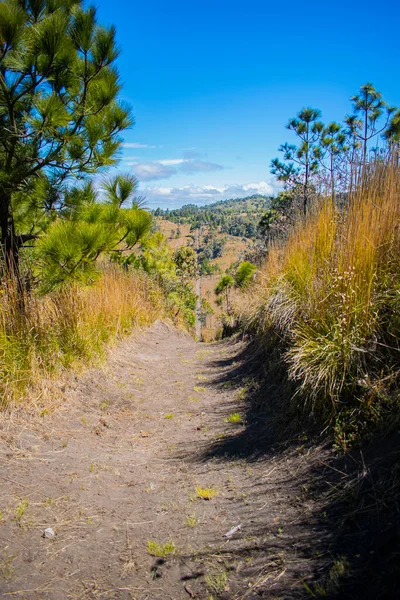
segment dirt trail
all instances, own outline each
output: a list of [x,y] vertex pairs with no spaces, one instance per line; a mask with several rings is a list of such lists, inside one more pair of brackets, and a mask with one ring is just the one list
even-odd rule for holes
[[[149,331],[130,337],[112,351],[104,368],[89,370],[64,390],[64,400],[57,411],[15,426],[3,419],[0,441],[0,511],[0,594],[1,598],[139,600],[207,598],[245,599],[303,597],[305,589],[302,582],[311,570],[311,542],[317,555],[319,535],[312,520],[313,502],[303,491],[306,463],[303,454],[274,456],[273,452],[256,460],[233,452],[224,442],[244,434],[246,425],[226,422],[229,414],[242,412],[244,389],[235,387],[230,379],[243,344],[237,339],[208,345],[196,343],[188,336],[157,322]],[[149,551],[149,542],[175,547],[176,553],[156,559]],[[215,496],[208,501],[198,497],[196,487],[215,489]],[[40,537],[47,526],[57,533],[53,540]],[[241,528],[229,539],[224,534],[241,523]],[[222,444],[222,451],[213,452],[215,442]]]

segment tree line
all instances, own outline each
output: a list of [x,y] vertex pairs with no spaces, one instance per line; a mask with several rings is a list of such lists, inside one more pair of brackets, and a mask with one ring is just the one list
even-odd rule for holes
[[378,163],[383,164],[390,161],[397,166],[399,159],[400,131],[400,110],[387,104],[382,95],[370,82],[360,86],[359,92],[350,98],[352,110],[351,114],[346,115],[342,123],[332,122],[325,124],[321,121],[321,110],[307,107],[300,110],[296,117],[289,119],[286,127],[297,139],[297,143],[286,142],[280,146],[281,158],[274,158],[271,163],[271,172],[283,183],[284,189],[271,199],[270,206],[263,214],[258,225],[258,232],[264,244],[264,248],[259,249],[261,255],[272,239],[287,236],[289,230],[295,225],[301,214],[306,218],[315,198],[324,197],[331,197],[336,207],[342,210],[347,204],[348,198],[359,188],[366,185],[368,173]]
[[306,215],[311,195],[318,191],[330,195],[335,202],[336,196],[351,193],[360,182],[360,177],[366,173],[366,166],[370,160],[385,160],[389,154],[394,155],[398,161],[398,147],[400,143],[400,110],[387,104],[380,92],[376,90],[372,83],[363,84],[358,93],[351,98],[352,113],[344,118],[343,123],[331,122],[326,125],[320,120],[321,110],[305,106],[295,117],[288,120],[287,129],[295,134],[298,140],[297,144],[285,142],[279,149],[284,159],[274,158],[271,163],[271,173],[288,188],[297,188],[297,193],[301,195],[303,211]]

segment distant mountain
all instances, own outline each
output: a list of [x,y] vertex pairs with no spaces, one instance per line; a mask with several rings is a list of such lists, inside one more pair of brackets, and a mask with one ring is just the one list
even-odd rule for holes
[[163,218],[178,224],[190,224],[192,229],[200,228],[202,226],[206,225],[212,228],[218,228],[221,232],[236,236],[251,238],[255,237],[257,233],[257,226],[263,213],[270,207],[271,197],[260,195],[253,195],[245,198],[237,198],[224,200],[204,206],[197,206],[193,204],[187,204],[178,209],[170,210],[168,209],[164,210],[159,208],[153,211],[154,216]]

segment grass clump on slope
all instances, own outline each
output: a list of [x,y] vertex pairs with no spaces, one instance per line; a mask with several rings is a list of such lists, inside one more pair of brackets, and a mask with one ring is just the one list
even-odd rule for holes
[[163,297],[160,291],[145,274],[134,272],[126,273],[116,267],[105,270],[100,280],[90,287],[71,285],[62,290],[42,296],[31,294],[24,297],[24,309],[21,311],[21,299],[12,282],[4,282],[0,296],[0,405],[4,406],[24,398],[27,388],[38,386],[47,376],[69,367],[78,361],[90,361],[104,352],[106,343],[129,333],[136,327],[147,325],[163,315]]
[[297,383],[296,405],[318,418],[335,419],[344,410],[350,410],[355,424],[351,435],[339,425],[338,434],[346,446],[346,436],[360,434],[355,421],[364,423],[377,418],[383,407],[396,405],[396,380],[399,376],[400,340],[400,175],[398,167],[378,163],[367,171],[359,188],[348,196],[345,208],[338,210],[330,199],[325,199],[306,221],[300,221],[289,237],[285,246],[272,246],[256,283],[236,303],[236,311],[243,326],[264,337],[270,332],[278,333],[289,378]]

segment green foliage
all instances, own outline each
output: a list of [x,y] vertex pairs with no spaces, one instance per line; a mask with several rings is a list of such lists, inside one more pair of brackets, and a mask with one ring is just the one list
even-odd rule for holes
[[400,110],[397,110],[393,115],[391,119],[387,128],[384,133],[384,136],[389,143],[391,145],[395,146],[397,150],[400,143]]
[[159,542],[149,540],[147,543],[147,547],[148,551],[151,556],[168,558],[166,557],[176,554],[177,550],[175,543],[171,540],[165,543],[157,543]]
[[185,520],[185,525],[190,528],[194,528],[199,522],[199,520],[196,514],[188,514]]
[[202,298],[201,300],[201,304],[199,318],[202,324],[204,325],[206,321],[207,316],[210,315],[214,314],[214,310],[209,302],[206,298]]
[[202,499],[206,500],[210,500],[214,498],[214,496],[218,494],[218,491],[213,487],[208,487],[204,488],[199,485],[197,485],[195,490],[196,494],[196,497]]
[[[189,277],[194,268],[196,256],[192,249],[188,248],[189,252],[183,251],[185,247],[174,253],[164,237],[160,232],[156,232],[142,241],[140,252],[129,254],[122,257],[121,261],[124,266],[142,270],[154,277],[164,291],[166,300],[166,306],[176,319],[181,318],[185,324],[193,327],[195,323],[195,312],[197,297],[193,290],[193,285]],[[178,260],[179,268],[177,264],[176,259]]]
[[[149,235],[152,225],[151,215],[143,209],[139,208],[133,195],[136,187],[136,180],[128,176],[118,175],[104,183],[103,202],[97,202],[98,195],[90,185],[71,189],[66,194],[65,208],[48,227],[35,244],[34,256],[35,260],[34,269],[40,279],[42,291],[47,292],[74,282],[85,284],[92,283],[98,276],[97,260],[103,253],[115,253],[119,256],[132,249]],[[134,208],[122,207],[130,199]]]
[[218,282],[214,290],[217,297],[221,295],[221,306],[222,304],[222,294],[224,295],[225,303],[225,309],[228,314],[230,313],[229,291],[234,285],[234,280],[232,276],[227,274],[222,276]]
[[235,283],[236,287],[243,288],[247,287],[253,279],[255,273],[257,269],[255,265],[247,261],[240,263],[237,269],[235,275]]
[[228,579],[226,571],[220,568],[210,573],[205,576],[205,581],[207,589],[210,593],[216,594],[218,596],[222,594],[227,589]]
[[234,285],[234,280],[232,276],[230,275],[224,275],[218,282],[215,288],[215,292],[217,296],[225,292],[227,292],[228,289]]
[[176,250],[173,257],[176,267],[177,273],[181,278],[186,280],[191,279],[197,276],[197,259],[196,254],[193,249],[188,246],[182,246],[177,250]]
[[[382,98],[382,94],[375,89],[372,83],[367,83],[360,87],[359,93],[351,98],[353,105],[354,114],[346,118],[346,124],[348,125],[349,133],[354,140],[356,146],[358,141],[362,148],[362,159],[364,166],[367,160],[368,142],[373,138],[384,131],[391,115],[395,109],[389,108]],[[386,111],[386,117],[384,125],[378,128],[378,121]]]
[[[115,40],[115,27],[105,28],[97,23],[95,7],[84,8],[80,0],[69,1],[49,0],[41,2],[24,2],[17,0],[6,0],[0,3],[0,38],[2,51],[1,62],[2,67],[0,93],[0,217],[1,239],[6,248],[8,264],[17,267],[19,248],[41,230],[46,222],[64,207],[54,191],[72,176],[83,177],[115,163],[115,156],[121,141],[119,133],[133,123],[129,110],[118,98],[121,87],[118,73],[114,65],[119,53]],[[124,194],[123,185],[119,191]]]
[[226,418],[226,422],[234,424],[241,424],[243,420],[242,419],[241,415],[238,413],[232,413]]
[[220,273],[221,271],[219,265],[210,263],[210,259],[199,256],[198,262],[199,264],[200,275],[205,275],[205,276],[214,274],[215,273]]
[[[294,119],[290,119],[287,128],[295,134],[299,140],[299,145],[287,143],[281,145],[280,150],[283,154],[283,163],[276,157],[271,163],[271,172],[290,189],[297,188],[302,198],[303,210],[305,215],[310,200],[318,188],[323,190],[335,200],[339,197],[341,202],[349,190],[359,181],[368,160],[373,160],[377,157],[385,157],[388,148],[378,148],[372,144],[377,143],[381,134],[387,140],[390,152],[398,145],[399,121],[396,109],[387,105],[380,94],[370,82],[360,87],[359,93],[352,97],[353,113],[344,119],[344,126],[332,121],[326,127],[319,121],[320,111],[312,108],[303,108]],[[266,213],[258,229],[265,238],[269,238],[270,227],[276,215]]]
[[278,158],[273,159],[271,163],[271,172],[276,176],[279,181],[283,181],[285,184],[301,186],[303,198],[303,211],[306,213],[310,192],[310,178],[318,169],[318,162],[314,154],[314,151],[320,139],[323,129],[323,123],[317,120],[321,114],[319,110],[311,108],[303,108],[296,117],[289,120],[287,128],[295,133],[298,137],[300,141],[298,146],[293,144],[285,143],[279,149],[283,154],[285,162],[281,162]]

